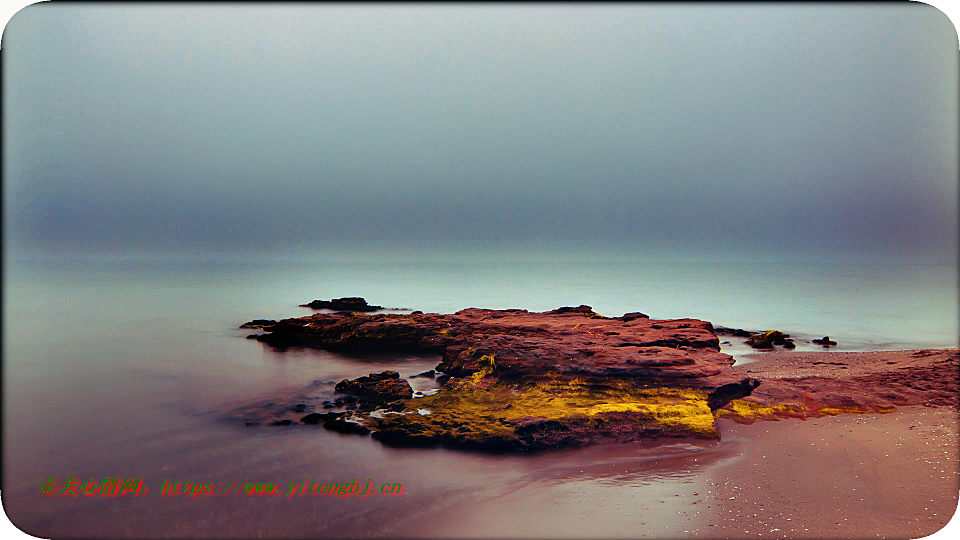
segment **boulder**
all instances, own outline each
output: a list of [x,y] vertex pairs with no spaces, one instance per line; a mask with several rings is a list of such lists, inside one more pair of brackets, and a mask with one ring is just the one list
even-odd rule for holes
[[300,419],[301,423],[306,424],[314,425],[326,422],[327,421],[337,419],[342,417],[347,413],[341,413],[330,412],[326,413],[311,413]]
[[350,434],[366,434],[370,433],[370,429],[364,425],[358,422],[350,421],[339,418],[324,421],[323,427],[329,430]]
[[833,346],[837,345],[837,342],[830,340],[829,336],[825,336],[820,339],[813,339],[812,342],[821,345],[825,347]]
[[243,324],[238,328],[259,328],[268,327],[276,324],[278,322],[274,320],[256,319]]
[[363,297],[345,297],[331,300],[315,300],[306,304],[302,304],[301,307],[308,307],[314,309],[326,309],[348,313],[353,312],[373,312],[384,308],[381,306],[369,305]]
[[774,345],[784,345],[789,335],[776,330],[771,330],[766,332],[753,334],[750,337],[747,342],[751,347],[759,349],[772,349]]

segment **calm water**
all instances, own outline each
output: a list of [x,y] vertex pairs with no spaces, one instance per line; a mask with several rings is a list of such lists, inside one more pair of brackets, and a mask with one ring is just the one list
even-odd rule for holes
[[[497,457],[440,450],[389,449],[363,437],[341,435],[321,429],[246,427],[222,420],[225,407],[297,392],[315,380],[337,380],[391,367],[406,376],[435,366],[436,357],[348,358],[321,351],[277,352],[247,339],[237,325],[254,318],[283,318],[311,313],[297,305],[313,299],[358,295],[383,306],[449,312],[466,307],[546,309],[583,303],[608,316],[641,310],[655,318],[696,317],[721,325],[757,329],[779,328],[802,338],[829,335],[841,344],[838,350],[957,347],[958,331],[956,267],[924,265],[824,265],[535,262],[428,262],[262,264],[173,262],[7,262],[4,279],[4,506],[14,523],[36,536],[172,537],[477,536],[493,514],[496,523],[482,530],[493,536],[627,536],[679,534],[698,518],[674,496],[704,487],[702,472],[735,452],[722,443],[659,445],[634,444],[553,452],[530,457]],[[255,481],[274,482],[372,480],[404,483],[403,496],[365,498],[205,498],[159,497],[162,479],[222,484],[243,476]],[[50,476],[100,480],[107,476],[143,477],[151,493],[138,499],[39,498],[39,481]]]

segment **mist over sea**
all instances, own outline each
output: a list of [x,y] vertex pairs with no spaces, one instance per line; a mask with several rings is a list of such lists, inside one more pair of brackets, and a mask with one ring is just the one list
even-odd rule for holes
[[[316,349],[277,350],[247,337],[244,321],[309,316],[306,301],[353,296],[390,308],[450,313],[469,307],[539,311],[586,304],[606,317],[639,311],[655,319],[698,318],[723,327],[790,332],[799,351],[822,350],[808,341],[828,335],[844,351],[958,347],[958,75],[956,27],[941,11],[922,4],[414,5],[39,3],[17,12],[3,32],[3,507],[17,527],[42,538],[159,538],[548,537],[685,537],[708,511],[691,496],[710,492],[713,467],[741,455],[748,438],[614,444],[520,456],[388,447],[370,439],[306,425],[248,427],[225,414],[254,402],[288,403],[306,389],[389,369],[405,378],[437,366],[436,354],[349,356]],[[360,498],[159,497],[163,480],[221,484],[242,477],[254,482],[402,482],[404,496]],[[49,478],[142,477],[152,493],[142,498],[39,497],[38,485]],[[743,338],[721,337],[723,351],[746,363]]]
[[[582,254],[487,260],[483,255],[462,252],[422,260],[378,258],[376,253],[354,260],[244,261],[233,259],[196,261],[164,259],[141,260],[93,259],[14,261],[8,266],[8,310],[17,317],[8,322],[30,328],[48,323],[44,307],[55,307],[58,315],[73,310],[97,321],[136,321],[148,316],[154,325],[148,332],[160,335],[175,335],[178,323],[189,319],[193,326],[217,333],[253,318],[283,318],[308,315],[310,311],[297,305],[313,300],[357,295],[384,307],[447,313],[470,307],[543,311],[566,305],[587,304],[608,317],[639,310],[655,318],[699,318],[717,325],[757,330],[777,329],[812,338],[829,335],[840,343],[838,350],[861,350],[956,346],[959,336],[957,267],[953,265],[921,264],[673,262],[587,261]],[[59,329],[68,331],[78,320]]]

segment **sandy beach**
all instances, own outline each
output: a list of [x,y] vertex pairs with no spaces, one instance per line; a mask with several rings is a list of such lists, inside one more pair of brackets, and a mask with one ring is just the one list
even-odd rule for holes
[[710,491],[701,498],[711,511],[696,535],[709,538],[920,538],[934,533],[948,523],[958,507],[957,414],[953,408],[908,407],[889,414],[845,415],[808,420],[760,421],[749,427],[721,419],[721,431],[726,443],[740,445],[740,455],[711,470]]
[[[723,419],[718,422],[724,444],[738,446],[738,455],[711,469],[710,490],[697,501],[708,506],[703,525],[695,534],[710,538],[875,538],[922,538],[943,528],[957,510],[960,481],[958,477],[958,425],[955,384],[952,405],[898,407],[894,412],[883,414],[844,414],[807,419],[762,420],[748,426]],[[931,358],[956,355],[956,350],[853,353],[801,353],[775,352],[752,355],[752,361],[735,369],[759,378],[820,377],[868,377],[900,368],[928,368]],[[921,379],[914,382],[923,387],[935,384]],[[942,403],[936,396],[930,402]]]

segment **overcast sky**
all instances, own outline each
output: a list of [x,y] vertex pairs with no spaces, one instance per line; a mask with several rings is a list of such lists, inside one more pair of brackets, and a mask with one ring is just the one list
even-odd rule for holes
[[462,250],[505,247],[592,251],[643,259],[672,253],[690,257],[786,256],[823,260],[955,261],[957,252],[958,42],[952,22],[935,8],[917,4],[832,5],[394,6],[103,4],[35,4],[12,18],[3,35],[5,250],[36,254],[225,254],[268,257],[335,250],[440,245]]

